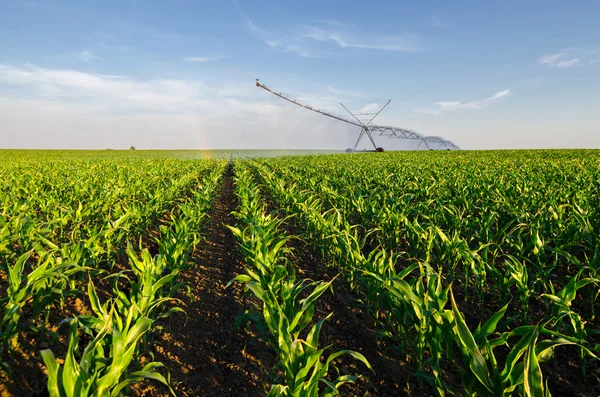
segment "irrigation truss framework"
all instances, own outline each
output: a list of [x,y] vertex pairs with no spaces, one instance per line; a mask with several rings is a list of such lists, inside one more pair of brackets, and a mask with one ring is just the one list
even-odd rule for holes
[[348,149],[348,151],[355,151],[362,138],[366,135],[371,142],[375,151],[383,151],[383,148],[377,146],[372,134],[378,134],[383,137],[392,138],[414,140],[420,141],[417,150],[423,145],[428,149],[434,150],[435,149],[460,150],[458,146],[452,142],[437,136],[424,136],[413,131],[398,127],[378,125],[371,125],[371,123],[391,101],[388,101],[378,112],[372,113],[366,113],[361,115],[374,115],[371,119],[365,122],[360,120],[349,110],[343,104],[339,104],[355,119],[355,121],[341,117],[301,103],[272,90],[260,82],[256,78],[256,86],[261,88],[276,96],[296,105],[320,114],[361,128],[357,141],[353,149]]

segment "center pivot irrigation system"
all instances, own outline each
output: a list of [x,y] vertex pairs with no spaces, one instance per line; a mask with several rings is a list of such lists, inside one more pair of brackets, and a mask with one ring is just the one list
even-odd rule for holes
[[[346,150],[348,152],[354,152],[361,140],[365,135],[369,138],[376,152],[384,152],[383,148],[377,146],[373,137],[373,133],[379,133],[379,136],[391,138],[419,140],[418,150],[424,144],[426,148],[432,150],[436,149],[459,150],[460,148],[452,142],[436,136],[423,136],[413,131],[397,127],[376,125],[371,125],[371,123],[383,110],[391,101],[390,99],[378,112],[372,113],[354,114],[345,106],[341,102],[340,104],[356,121],[337,116],[329,113],[298,102],[270,89],[256,79],[256,86],[261,88],[283,99],[296,105],[331,118],[362,128],[354,147]],[[356,116],[374,116],[367,120],[362,121]]]

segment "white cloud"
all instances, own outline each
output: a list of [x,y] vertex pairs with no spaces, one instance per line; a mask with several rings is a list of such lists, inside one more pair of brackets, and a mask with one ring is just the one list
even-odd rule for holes
[[281,45],[281,43],[277,41],[273,40],[265,40],[265,43],[271,47],[277,47]]
[[324,57],[321,55],[316,55],[304,46],[299,43],[281,39],[271,39],[272,34],[261,28],[248,18],[245,17],[248,28],[268,46],[281,52],[292,53],[305,58],[317,58]]
[[265,30],[260,27],[254,23],[251,19],[247,18],[246,19],[246,23],[248,27],[252,32],[257,33],[265,33]]
[[444,22],[440,16],[436,15],[435,15],[430,18],[430,25],[437,28],[445,28],[450,27],[450,25]]
[[33,65],[13,66],[0,64],[0,84],[22,87],[21,96],[44,96],[65,97],[64,101],[70,101],[74,97],[78,103],[72,103],[73,106],[83,105],[90,106],[103,111],[147,111],[188,112],[201,107],[207,99],[207,95],[218,96],[218,90],[210,91],[206,84],[200,81],[169,79],[138,80],[127,77],[87,73],[74,70],[51,69],[41,68]]
[[577,66],[583,64],[580,62],[582,62],[580,58],[574,58],[572,59],[566,60],[557,62],[555,65],[556,67],[561,68],[565,68],[573,66]]
[[308,58],[322,58],[325,56],[323,55],[319,55],[315,54],[309,50],[300,45],[296,44],[288,44],[283,47],[285,52],[292,53],[293,53],[301,57]]
[[379,103],[371,103],[362,107],[357,113],[373,113],[379,111],[382,107],[383,106]]
[[303,38],[309,38],[316,41],[325,42],[332,42],[341,48],[351,48],[400,52],[413,52],[421,49],[417,42],[418,38],[414,35],[394,36],[380,36],[368,34],[359,35],[354,33],[333,30],[312,26],[305,29],[307,30],[298,37]]
[[543,56],[538,59],[538,63],[548,65],[552,67],[559,68],[564,68],[581,65],[581,59],[579,58],[564,59],[568,57],[568,54],[562,53],[557,53],[553,54],[550,54]]
[[429,114],[438,115],[444,112],[468,109],[480,109],[486,107],[502,98],[511,94],[511,91],[507,89],[496,93],[490,97],[478,100],[464,101],[465,102],[457,101],[449,101],[437,102],[435,103],[436,107],[432,108],[422,108],[416,109],[417,112]]
[[596,63],[600,61],[600,48],[591,48],[575,48],[567,49],[557,53],[547,54],[538,59],[538,64],[546,65],[555,68],[563,69],[572,67],[588,65]]
[[197,56],[190,56],[183,59],[186,61],[196,63],[203,63],[221,59],[224,57],[220,56],[215,57]]
[[264,29],[259,26],[249,18],[243,14],[242,14],[248,28],[268,46],[283,52],[296,54],[296,55],[307,58],[312,58],[319,57],[303,46],[297,43],[282,39],[273,39],[273,34]]
[[102,58],[94,54],[89,50],[82,50],[78,55],[80,60],[84,62],[90,62],[96,60],[102,60]]
[[543,64],[547,64],[551,65],[555,63],[561,58],[565,56],[567,54],[561,53],[556,53],[554,54],[548,54],[543,56],[538,59],[538,63]]

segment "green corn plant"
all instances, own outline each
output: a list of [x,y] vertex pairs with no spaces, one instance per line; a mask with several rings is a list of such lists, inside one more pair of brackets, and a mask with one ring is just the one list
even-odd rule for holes
[[[387,277],[369,272],[364,272],[365,276],[376,279],[388,292],[391,298],[387,304],[389,308],[399,335],[416,335],[411,348],[412,352],[411,356],[415,357],[417,376],[426,380],[433,386],[439,395],[443,395],[444,387],[441,380],[441,362],[444,351],[444,342],[452,342],[448,337],[448,324],[444,319],[447,314],[444,309],[448,298],[449,287],[444,288],[441,283],[441,276],[433,270],[429,264],[414,264],[393,277]],[[420,276],[413,278],[409,283],[405,280],[415,268],[420,268]],[[429,368],[430,372],[424,371],[425,367]]]
[[[285,373],[286,384],[276,384],[271,387],[268,396],[273,397],[280,396],[301,397],[315,397],[319,396],[326,397],[340,395],[340,386],[349,383],[354,383],[361,376],[341,375],[332,381],[326,380],[330,368],[336,369],[334,360],[343,355],[349,355],[365,364],[367,368],[372,369],[365,357],[360,353],[349,350],[343,350],[330,354],[322,363],[321,358],[327,348],[318,348],[319,337],[323,322],[331,316],[330,313],[326,318],[318,321],[310,330],[305,340],[301,339],[296,339],[292,341],[287,340],[284,349],[286,353],[285,359],[282,363]],[[319,394],[319,383],[323,383],[326,387],[323,393]]]
[[[559,330],[565,329],[567,335],[575,337],[579,343],[584,343],[588,337],[588,331],[585,326],[586,323],[579,314],[572,309],[572,303],[576,298],[578,290],[590,284],[598,285],[600,280],[591,278],[578,279],[583,270],[571,278],[561,291],[555,294],[542,294],[541,297],[547,299],[552,305],[551,318],[549,322],[553,328],[559,328]],[[581,349],[580,354],[582,362],[586,353],[585,349]],[[582,367],[585,377],[585,366]]]
[[507,272],[510,277],[510,281],[505,284],[506,286],[512,284],[516,285],[520,300],[521,300],[521,309],[524,321],[527,322],[529,307],[529,299],[533,291],[529,284],[529,277],[527,267],[513,256],[509,255],[507,260],[504,262],[507,268]]
[[339,377],[335,381],[327,383],[326,376],[333,360],[343,354],[348,354],[361,361],[370,368],[369,362],[359,353],[345,350],[331,354],[324,365],[319,360],[325,350],[318,348],[319,334],[324,318],[311,328],[305,340],[300,338],[301,334],[311,322],[313,318],[315,301],[330,287],[333,280],[316,284],[312,292],[305,299],[299,299],[301,292],[311,285],[304,280],[294,282],[288,279],[279,290],[280,296],[275,295],[271,290],[263,290],[257,282],[249,281],[246,285],[263,303],[263,317],[271,333],[271,345],[275,347],[284,375],[284,385],[274,386],[269,395],[298,396],[317,396],[319,382],[325,382],[334,392],[342,384],[355,381],[359,377]]
[[234,235],[240,239],[242,253],[251,266],[246,269],[247,274],[255,280],[262,282],[267,282],[276,288],[277,282],[287,275],[293,272],[293,268],[285,254],[290,253],[290,249],[285,246],[290,238],[278,233],[278,226],[283,222],[271,216],[263,214],[262,218],[259,222],[257,228],[248,228],[241,230],[232,226],[228,226]]
[[[47,349],[40,352],[48,371],[48,391],[51,397],[119,396],[128,385],[147,379],[153,379],[167,386],[169,381],[156,370],[164,366],[159,362],[151,362],[145,365],[139,370],[130,372],[129,368],[133,360],[137,345],[144,334],[151,328],[152,320],[145,317],[138,317],[134,321],[134,308],[130,309],[125,318],[120,318],[113,305],[106,318],[87,319],[83,322],[94,323],[97,328],[97,332],[82,352],[79,349],[79,329],[82,323],[77,319],[70,320],[69,346],[63,365],[58,362],[51,350]],[[114,327],[113,322],[117,317],[122,325],[120,330]]]
[[[163,289],[167,286],[174,290],[173,284],[178,274],[178,269],[174,269],[170,272],[167,272],[167,261],[165,257],[161,255],[152,257],[147,249],[142,250],[141,255],[141,259],[135,252],[132,245],[128,243],[127,253],[129,258],[132,272],[137,279],[131,284],[131,288],[128,296],[118,289],[118,281],[119,277],[116,278],[113,290],[117,299],[117,305],[121,312],[130,307],[136,307],[139,316],[147,317],[153,319],[157,318],[157,310],[164,304],[175,299],[167,296]],[[181,308],[175,307],[169,310],[169,314],[176,311],[183,312]]]
[[[455,340],[462,354],[464,366],[459,367],[464,391],[469,395],[475,394],[480,395],[512,396],[517,391],[524,396],[551,396],[547,386],[543,381],[543,377],[540,367],[540,363],[548,361],[552,358],[553,349],[562,345],[569,345],[578,346],[594,357],[593,353],[575,342],[564,338],[540,325],[522,326],[491,339],[490,338],[507,309],[506,305],[473,333],[469,329],[455,302],[452,292],[450,290],[450,296],[452,308],[452,331],[455,336]],[[519,340],[511,347],[503,368],[499,365],[493,351],[496,346],[506,345],[513,337]],[[541,333],[552,336],[552,339],[539,340]]]
[[26,304],[30,303],[34,314],[39,315],[42,310],[49,305],[48,298],[61,289],[54,288],[56,280],[67,278],[71,275],[84,269],[70,263],[64,263],[60,265],[56,265],[52,256],[45,254],[43,250],[39,252],[46,257],[40,259],[40,263],[27,274],[24,274],[26,263],[33,253],[27,252],[18,258],[14,265],[8,267],[8,281],[7,296],[0,301],[3,305],[3,311],[0,323],[0,336],[2,340],[3,351],[7,351],[17,346],[18,327],[23,308]]
[[[552,251],[556,253],[557,257],[563,258],[576,265],[580,270],[576,275],[569,279],[563,290],[565,294],[566,302],[570,306],[576,296],[576,291],[592,283],[593,285],[589,292],[588,297],[590,302],[589,309],[589,315],[591,319],[595,319],[595,305],[596,299],[600,293],[600,288],[597,287],[598,282],[589,283],[591,282],[581,283],[577,280],[583,274],[589,275],[588,279],[597,280],[599,275],[598,269],[600,269],[600,248],[596,248],[593,257],[589,260],[584,262],[580,261],[575,257],[569,253],[561,249],[553,249]],[[553,283],[548,283],[551,294],[547,295],[556,295],[554,285]],[[559,299],[563,299],[561,296]]]
[[[387,329],[392,326],[391,322],[395,319],[395,315],[383,315],[390,308],[394,306],[387,293],[385,283],[380,282],[383,279],[398,278],[402,279],[418,267],[418,264],[409,265],[398,273],[396,266],[399,256],[384,250],[373,250],[367,257],[361,256],[356,262],[352,262],[351,267],[352,271],[347,273],[356,274],[357,279],[356,283],[360,285],[359,289],[364,300],[367,311],[373,318],[378,334],[385,335]],[[374,274],[379,276],[375,278],[364,275]]]

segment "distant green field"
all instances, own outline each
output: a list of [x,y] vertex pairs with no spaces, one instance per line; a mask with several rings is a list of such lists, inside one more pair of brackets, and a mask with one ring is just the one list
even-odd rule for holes
[[343,151],[329,150],[311,150],[303,149],[299,150],[283,149],[242,149],[188,150],[114,150],[110,149],[104,150],[25,150],[5,149],[0,151],[0,157],[9,160],[21,160],[25,159],[42,160],[61,159],[59,160],[74,159],[124,159],[129,158],[133,159],[138,158],[150,159],[154,158],[207,159],[252,158],[307,155],[339,153]]

